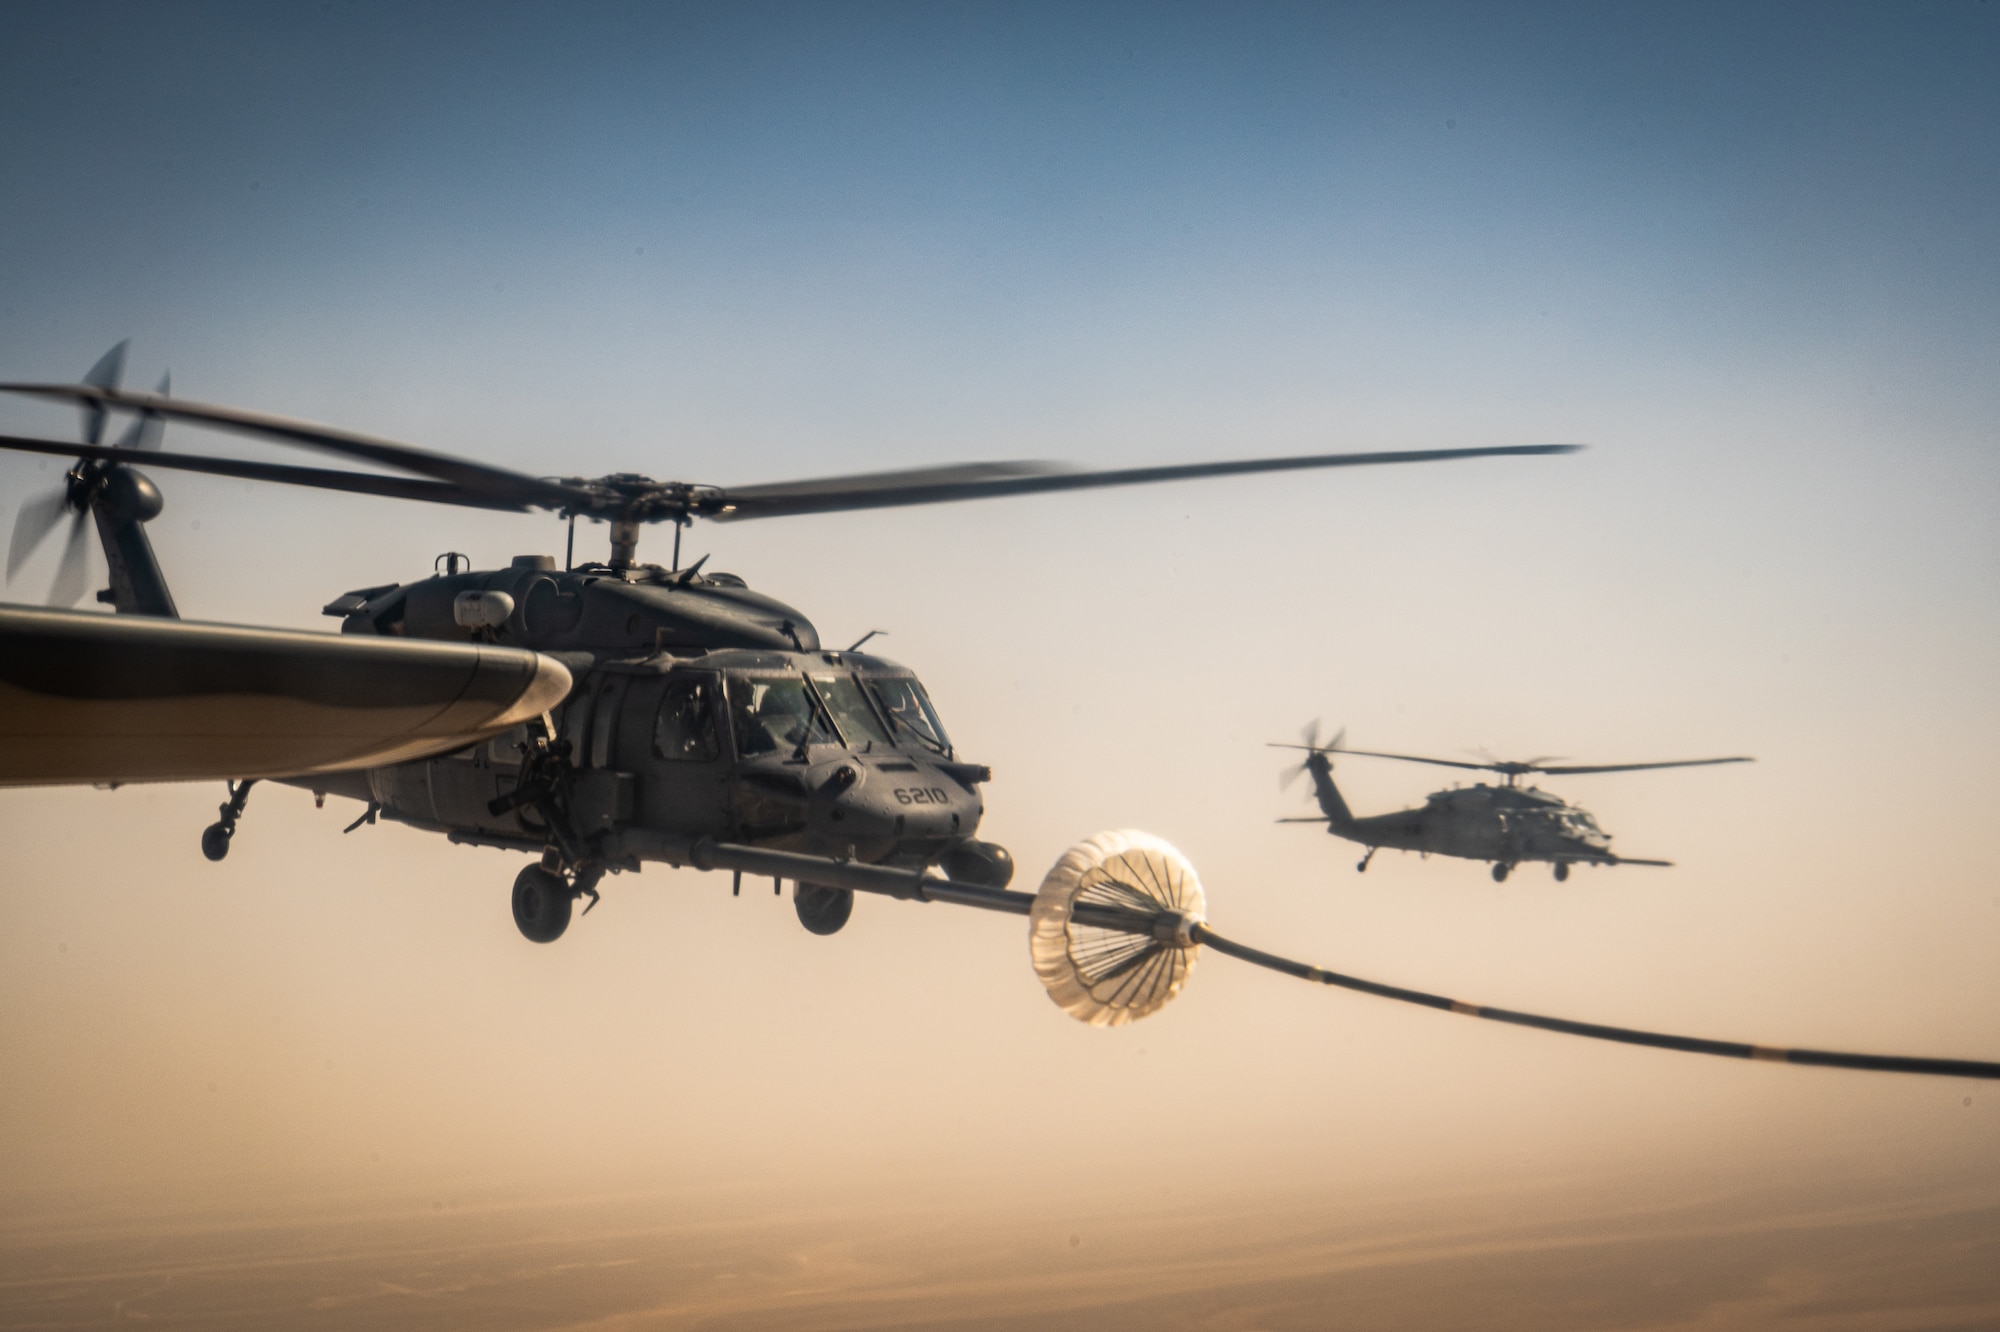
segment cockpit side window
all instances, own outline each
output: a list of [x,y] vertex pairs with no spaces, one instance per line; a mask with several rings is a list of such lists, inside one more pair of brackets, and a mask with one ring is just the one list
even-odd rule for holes
[[838,744],[837,733],[803,676],[782,677],[733,677],[728,680],[728,696],[739,754],[748,757],[815,744]]
[[943,728],[918,682],[912,677],[875,677],[868,679],[867,684],[895,729],[899,741],[910,739],[939,754],[949,756],[951,748]]
[[719,758],[720,750],[714,705],[716,690],[713,679],[698,675],[671,677],[657,715],[654,731],[654,749],[659,756],[667,760],[707,762]]
[[815,688],[831,713],[845,743],[852,747],[867,744],[889,744],[890,737],[881,719],[870,705],[860,686],[851,675],[815,675],[810,677]]

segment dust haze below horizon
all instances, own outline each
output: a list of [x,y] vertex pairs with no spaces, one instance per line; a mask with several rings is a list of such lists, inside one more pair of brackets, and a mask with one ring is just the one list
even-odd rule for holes
[[[2000,744],[2000,199],[1992,6],[1171,10],[508,8],[17,7],[0,17],[0,125],[10,152],[0,230],[0,379],[71,379],[130,334],[130,384],[336,423],[545,475],[631,471],[730,484],[994,457],[1115,465],[1357,449],[1580,441],[1586,452],[697,527],[684,549],[800,608],[833,644],[860,638],[919,672],[964,756],[994,768],[982,833],[1014,851],[1022,887],[1094,830],[1145,827],[1191,857],[1225,934],[1357,975],[1534,1012],[1762,1044],[2000,1059],[2000,890],[1989,836]],[[1083,1321],[1221,1326],[1355,1326],[1906,1327],[1993,1323],[2000,1094],[1982,1083],[1844,1074],[1604,1046],[1331,992],[1205,955],[1173,1005],[1129,1030],[1082,1029],[1041,994],[1019,920],[866,899],[839,936],[809,937],[769,887],[649,866],[548,948],[523,942],[506,910],[518,858],[383,824],[340,835],[358,808],[261,786],[224,864],[199,856],[219,786],[0,792],[10,918],[0,955],[0,1322],[87,1325],[135,1311],[202,1321],[627,1326]],[[1621,762],[1751,753],[1753,766],[1546,780],[1657,868],[1487,877],[1485,865],[1360,850],[1277,817],[1309,811],[1271,749],[1317,715],[1364,748]],[[563,546],[559,523],[166,474],[153,539],[187,617],[329,629],[317,607],[348,589],[425,576],[443,549],[488,565]],[[1354,758],[1337,775],[1357,813],[1412,804],[1452,775]],[[53,486],[60,462],[0,456],[0,506]],[[4,401],[0,432],[71,437],[73,412]],[[168,447],[266,455],[252,444],[170,427]],[[6,590],[33,602],[54,573],[54,542]]]

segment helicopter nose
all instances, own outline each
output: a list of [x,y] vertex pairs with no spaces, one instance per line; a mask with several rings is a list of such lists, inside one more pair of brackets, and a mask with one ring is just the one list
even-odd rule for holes
[[850,759],[828,765],[818,778],[808,805],[808,825],[819,837],[849,844],[880,841],[894,836],[894,818],[878,806],[882,803],[869,788],[866,770]]
[[811,832],[822,841],[859,848],[877,843],[885,854],[893,845],[921,840],[947,842],[970,835],[977,827],[981,813],[977,796],[956,781],[930,769],[899,762],[894,770],[872,771],[866,764],[851,758],[829,764],[819,777],[807,811]]

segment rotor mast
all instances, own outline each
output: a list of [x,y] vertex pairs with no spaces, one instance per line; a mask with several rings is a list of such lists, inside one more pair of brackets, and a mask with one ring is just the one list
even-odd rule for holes
[[642,526],[639,520],[625,515],[611,520],[611,553],[609,563],[614,570],[626,570],[634,567],[636,552]]

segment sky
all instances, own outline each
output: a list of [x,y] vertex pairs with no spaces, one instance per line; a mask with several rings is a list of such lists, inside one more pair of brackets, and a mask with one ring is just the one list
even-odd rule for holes
[[[1012,848],[1026,888],[1073,842],[1103,828],[1144,827],[1191,857],[1224,933],[1353,973],[1511,1008],[1769,1044],[2000,1059],[2000,894],[1987,837],[2000,732],[2000,137],[2000,6],[15,5],[0,10],[0,379],[71,380],[129,336],[128,383],[355,428],[544,475],[623,471],[726,484],[990,458],[1116,465],[1358,449],[1582,442],[1580,455],[1280,477],[697,528],[687,549],[802,609],[831,643],[862,635],[921,674],[964,755],[994,767],[984,834]],[[1671,1269],[1689,1290],[1595,1324],[1744,1326],[1832,1307],[1858,1327],[1904,1325],[1839,1282],[1874,1264],[1933,1323],[1991,1320],[2000,1099],[1980,1086],[1730,1063],[1566,1041],[1311,988],[1208,955],[1174,1005],[1126,1031],[1084,1030],[1039,994],[1018,922],[880,900],[830,940],[804,934],[784,901],[654,866],[545,949],[519,939],[505,906],[517,859],[389,826],[339,833],[356,811],[261,787],[223,865],[198,854],[219,786],[0,792],[10,926],[0,945],[0,1266],[106,1282],[129,1246],[186,1237],[188,1272],[322,1226],[454,1225],[467,1253],[568,1234],[637,1237],[647,1294],[517,1305],[525,1326],[837,1319],[805,1293],[945,1291],[904,1316],[1073,1310],[1110,1297],[1109,1267],[1049,1288],[1021,1275],[1120,1244],[1124,1279],[1171,1266],[1187,1302],[1118,1316],[1167,1323],[1365,1308],[1378,1326],[1448,1325],[1417,1284],[1363,1288],[1349,1240],[1417,1272],[1473,1221],[1501,1249],[1650,1217],[1622,1257],[1578,1248],[1518,1291],[1476,1266],[1428,1283],[1546,1310]],[[1273,749],[1316,717],[1363,748],[1626,761],[1750,753],[1754,766],[1549,781],[1594,811],[1624,852],[1678,864],[1490,881],[1482,864],[1358,852],[1280,817],[1309,811]],[[445,549],[487,565],[562,546],[558,522],[166,474],[153,538],[186,617],[331,630],[317,608],[345,590],[424,576]],[[731,1305],[695,1300],[688,1271],[645,1266],[697,1230],[781,1273]],[[1357,813],[1419,801],[1437,772],[1348,759],[1336,773]],[[0,508],[55,485],[59,462],[0,457]],[[73,411],[0,402],[0,431],[72,438]],[[54,1285],[0,1279],[8,1319],[46,1316]],[[1230,1267],[1217,1245],[1249,1216],[1276,1257]],[[275,458],[275,450],[174,426],[167,447]],[[4,592],[36,603],[55,571],[53,542]],[[354,1289],[388,1285],[389,1256],[359,1244]],[[1730,1234],[1774,1244],[1732,1267]],[[1899,1217],[1940,1241],[1906,1254]],[[883,1256],[923,1251],[923,1281]],[[809,1257],[841,1274],[798,1286]]]

